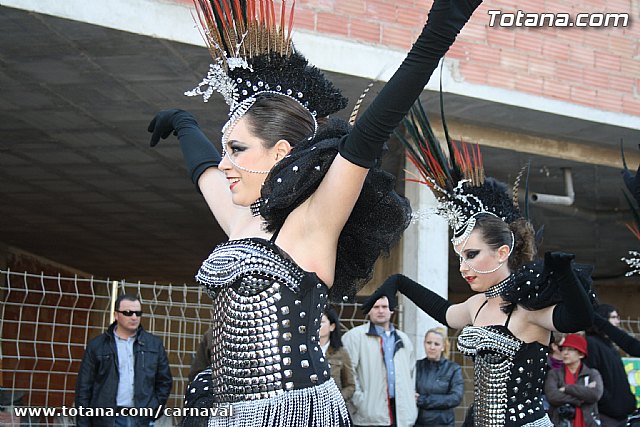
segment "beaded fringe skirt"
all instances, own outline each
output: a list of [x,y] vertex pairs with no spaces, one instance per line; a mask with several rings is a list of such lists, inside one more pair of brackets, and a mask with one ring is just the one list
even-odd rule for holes
[[319,385],[286,392],[278,396],[271,398],[232,403],[232,416],[209,416],[208,427],[285,427],[298,426],[321,427],[350,427],[351,423],[345,402],[334,381],[331,379]]

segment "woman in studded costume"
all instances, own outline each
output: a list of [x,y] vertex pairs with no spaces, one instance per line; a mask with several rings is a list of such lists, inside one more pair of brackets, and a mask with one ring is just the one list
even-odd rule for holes
[[285,31],[285,0],[282,4],[281,19],[275,19],[273,0],[196,0],[203,35],[215,60],[205,80],[187,95],[203,95],[205,102],[214,91],[222,94],[230,108],[229,120],[223,129],[222,157],[205,137],[191,114],[176,109],[159,112],[149,125],[152,147],[172,133],[177,135],[192,179],[230,240],[216,247],[197,273],[196,280],[206,288],[213,301],[212,365],[187,387],[184,406],[207,408],[217,404],[232,404],[233,417],[186,418],[185,425],[292,426],[334,426],[351,424],[343,398],[330,376],[329,367],[318,344],[320,317],[327,301],[351,297],[371,275],[375,260],[397,241],[411,218],[408,202],[393,191],[393,178],[377,167],[383,145],[422,90],[435,68],[481,0],[436,0],[423,31],[398,70],[354,126],[327,117],[347,105],[339,91],[291,45],[290,31]]
[[439,200],[438,213],[448,219],[453,232],[452,244],[460,260],[460,272],[475,294],[462,303],[453,304],[423,286],[400,274],[389,277],[362,307],[366,312],[375,300],[384,295],[393,299],[398,290],[441,324],[461,330],[458,340],[458,350],[474,359],[474,402],[469,411],[464,425],[477,427],[514,426],[551,427],[551,423],[544,410],[541,399],[547,366],[547,354],[551,331],[572,332],[583,329],[592,323],[593,309],[588,294],[590,282],[587,274],[573,264],[573,255],[560,252],[546,253],[544,262],[534,261],[536,247],[533,226],[520,214],[517,204],[517,195],[512,199],[508,196],[506,185],[484,175],[479,152],[458,147],[447,135],[448,156],[435,138],[420,104],[416,104],[403,122],[406,133],[397,133],[399,139],[405,143],[409,156],[422,175],[422,182],[431,186]]

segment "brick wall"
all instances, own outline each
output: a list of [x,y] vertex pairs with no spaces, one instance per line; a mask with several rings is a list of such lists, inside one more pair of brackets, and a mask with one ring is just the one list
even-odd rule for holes
[[[529,0],[489,0],[482,4],[447,56],[459,61],[460,74],[466,82],[507,89],[609,111],[640,115],[640,25],[633,25],[634,18],[640,18],[640,2],[636,0],[578,0],[563,2],[544,2]],[[420,31],[431,3],[430,0],[399,1],[395,0],[297,0],[295,14],[296,28],[318,32],[330,36],[368,44],[386,46],[393,49],[407,50]],[[631,25],[625,28],[508,28],[490,27],[488,11],[497,9],[510,14],[520,9],[526,12],[565,12],[574,16],[579,12],[631,13]]]

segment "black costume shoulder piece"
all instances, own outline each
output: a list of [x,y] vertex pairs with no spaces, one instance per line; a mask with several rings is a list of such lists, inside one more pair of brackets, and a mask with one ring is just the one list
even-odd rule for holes
[[[335,280],[330,293],[331,300],[336,302],[353,300],[357,292],[371,278],[375,261],[382,254],[388,255],[389,251],[398,241],[410,222],[411,212],[409,201],[394,191],[395,177],[378,167],[373,167],[369,172],[358,200],[339,238],[337,254]],[[264,201],[260,209],[261,214],[265,220],[267,231],[274,232],[281,227],[289,214],[309,197],[317,189],[337,154],[340,141],[348,135],[351,129],[345,120],[331,119],[320,129],[314,139],[297,144],[288,156],[276,164],[267,178],[262,189],[262,197]]]
[[[507,313],[513,309],[513,305],[519,305],[528,310],[537,310],[548,307],[562,302],[562,297],[560,293],[560,288],[561,284],[554,280],[552,273],[544,268],[544,263],[541,259],[522,266],[512,274],[511,284],[507,287],[501,295],[506,302],[501,309]],[[592,289],[592,280],[591,276],[593,269],[592,265],[580,264],[573,264],[573,269],[576,276],[585,290],[593,304],[596,299],[595,293]]]

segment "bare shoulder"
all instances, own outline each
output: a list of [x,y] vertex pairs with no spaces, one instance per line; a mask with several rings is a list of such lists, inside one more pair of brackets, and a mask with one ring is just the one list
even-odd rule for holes
[[487,300],[484,294],[479,293],[473,295],[467,299],[464,303],[467,309],[469,314],[472,318],[475,315],[485,302]]
[[462,328],[473,323],[473,317],[485,299],[484,294],[477,294],[470,297],[463,302],[451,305],[447,311],[446,318],[450,327],[457,329]]
[[544,316],[546,309],[538,310],[527,310],[518,305],[518,309],[514,311],[510,324],[510,328],[515,336],[528,343],[537,341],[544,345],[549,345],[550,337],[550,328],[540,321],[540,316]]
[[323,231],[322,227],[314,227],[308,218],[309,204],[307,200],[293,211],[287,218],[279,233],[276,243],[302,268],[306,271],[315,272],[321,280],[329,286],[333,283],[334,279],[338,235]]

